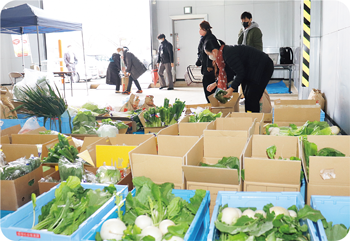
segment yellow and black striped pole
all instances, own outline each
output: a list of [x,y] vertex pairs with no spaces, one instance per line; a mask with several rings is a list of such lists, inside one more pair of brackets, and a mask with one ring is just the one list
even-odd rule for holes
[[303,54],[302,75],[302,86],[305,87],[309,87],[309,73],[310,53],[310,39],[311,31],[310,33],[311,19],[311,0],[304,0],[303,23]]

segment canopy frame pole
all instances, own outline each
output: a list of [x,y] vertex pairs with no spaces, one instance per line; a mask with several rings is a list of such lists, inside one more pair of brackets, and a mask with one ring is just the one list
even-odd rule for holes
[[87,95],[89,94],[88,91],[87,75],[86,65],[85,56],[85,50],[84,43],[83,30],[81,30],[82,43],[83,51],[84,69],[85,67],[85,79],[86,85]]
[[41,63],[40,50],[39,35],[39,29],[38,25],[36,26],[37,32],[37,40],[38,50],[39,64],[39,71],[41,71]]
[[23,46],[23,27],[20,27],[21,33],[21,39],[22,53],[22,57],[21,55],[22,59],[22,66],[23,72],[25,67],[24,64],[24,60],[23,51],[24,53]]

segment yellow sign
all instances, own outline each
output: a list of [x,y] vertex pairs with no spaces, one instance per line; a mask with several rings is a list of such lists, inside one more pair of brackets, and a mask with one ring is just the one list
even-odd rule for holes
[[[96,148],[96,166],[99,167],[106,163],[107,166],[112,166],[116,165],[117,168],[126,168],[129,164],[129,152],[138,146],[115,146],[97,145]],[[117,160],[119,159],[123,159],[123,161],[121,162]]]

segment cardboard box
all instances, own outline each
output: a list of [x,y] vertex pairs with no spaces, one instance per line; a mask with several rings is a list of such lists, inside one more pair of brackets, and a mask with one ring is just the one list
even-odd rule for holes
[[9,136],[10,144],[12,141],[12,134],[18,134],[18,133],[21,129],[21,125],[17,125],[10,127],[3,130],[0,130],[0,135],[3,136]]
[[254,133],[257,134],[262,134],[264,123],[264,113],[248,113],[234,112],[227,115],[226,118],[242,118],[246,117],[254,119],[257,119],[255,126],[255,130]]
[[[279,191],[287,191],[300,192],[300,183],[301,161],[277,160],[280,156],[283,158],[289,158],[293,156],[300,157],[298,137],[284,136],[276,136],[252,135],[249,141],[244,152],[243,163],[243,167],[245,170],[245,179],[243,189],[245,191],[265,191],[270,192]],[[277,150],[275,159],[268,159],[266,152],[266,149],[274,144]]]
[[[319,195],[342,196],[350,196],[350,177],[349,173],[350,169],[350,136],[343,136],[339,135],[333,136],[311,135],[307,137],[308,141],[315,143],[317,146],[318,150],[328,147],[333,148],[345,154],[345,157],[329,157],[313,156],[309,158],[309,177],[305,174],[307,185],[307,204],[310,204],[311,195]],[[334,178],[324,180],[321,176],[321,172],[328,171],[335,174]],[[303,169],[306,170],[306,165],[304,148],[302,150]],[[302,141],[300,144],[303,147]]]
[[240,94],[235,92],[232,97],[227,103],[223,104],[220,103],[214,96],[215,94],[208,96],[211,106],[212,104],[211,111],[213,113],[217,113],[222,112],[223,114],[223,116],[225,116],[231,112],[239,112],[239,106]]
[[[22,206],[31,200],[31,194],[34,193],[39,196],[39,189],[38,182],[43,176],[43,172],[42,165],[33,171],[25,175],[14,180],[0,180],[1,190],[1,210],[15,211]],[[6,157],[6,162],[11,162],[23,157],[29,158],[32,154],[38,158],[38,153],[36,145],[12,144],[2,144],[2,149]]]
[[206,130],[222,130],[241,131],[247,131],[250,133],[255,134],[255,127],[256,119],[253,120],[251,117],[243,117],[239,118],[219,118],[212,122],[207,126]]
[[199,104],[185,105],[186,111],[185,109],[185,114],[187,115],[192,113],[191,108],[196,109],[200,107],[200,108],[207,109],[211,109],[211,106],[213,106],[209,103],[205,103],[207,104]]
[[7,135],[3,135],[5,136],[1,136],[1,140],[0,144],[10,144],[10,137]]
[[58,140],[58,136],[56,135],[52,135],[34,134],[13,134],[12,137],[12,144],[44,144],[49,142],[53,140]]
[[304,125],[306,121],[320,121],[320,115],[321,109],[320,105],[316,105],[316,100],[275,100],[274,113],[274,122],[280,126],[289,126],[290,123],[300,126]]
[[175,124],[167,127],[161,130],[158,134],[158,136],[161,135],[171,135],[190,136],[200,136],[203,134],[203,130],[205,130],[209,124],[211,122],[203,122],[193,123],[189,122],[189,116],[185,116],[178,124]]
[[[198,141],[190,150],[187,154],[187,165],[182,166],[186,180],[186,189],[191,190],[200,189],[209,190],[211,199],[210,213],[213,211],[215,204],[218,191],[242,191],[242,184],[240,174],[236,169],[213,168],[209,167],[201,167],[200,162],[211,164],[215,164],[224,157],[234,156],[240,159],[240,169],[242,168],[243,154],[247,141],[247,136],[230,136],[217,134],[218,131],[205,131],[203,136]],[[210,135],[214,132],[218,135]]]
[[148,177],[154,182],[158,184],[166,182],[170,182],[175,184],[175,188],[180,189],[185,189],[185,180],[182,168],[182,166],[186,164],[186,154],[197,141],[198,141],[199,137],[191,136],[179,136],[161,135],[156,138],[153,137],[144,142],[129,153],[130,160],[133,177],[144,176]]
[[[38,183],[39,187],[40,195],[44,193],[45,192],[47,192],[52,188],[60,183],[61,182],[44,182],[40,180],[39,181]],[[130,191],[133,189],[132,176],[130,169],[129,170],[128,168],[127,173],[118,183],[118,185],[128,185],[129,192]],[[51,177],[55,180],[60,180],[60,176],[59,171],[56,171],[47,176]],[[98,168],[94,167],[85,167],[86,170],[96,174]]]

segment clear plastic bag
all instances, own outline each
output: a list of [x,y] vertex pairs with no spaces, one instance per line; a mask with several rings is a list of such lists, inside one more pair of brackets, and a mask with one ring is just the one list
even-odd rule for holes
[[36,117],[32,117],[28,119],[25,123],[22,128],[19,132],[18,134],[23,134],[32,130],[34,130],[40,128],[40,126],[38,122]]
[[2,167],[6,165],[7,164],[6,159],[6,157],[2,150],[0,150],[0,167]]
[[99,168],[96,172],[96,176],[99,183],[110,184],[117,184],[121,178],[121,175],[120,170],[113,166],[107,166],[104,164],[103,166],[99,167]]
[[102,127],[101,125],[97,131],[98,136],[101,137],[116,137],[116,136],[119,132],[118,128],[114,126],[108,125],[102,125]]
[[0,174],[1,180],[14,180],[31,172],[37,168],[40,167],[41,163],[40,159],[31,155],[31,156],[28,160],[24,157],[17,160],[11,162],[4,166],[0,168]]
[[98,182],[97,178],[95,174],[85,169],[85,172],[82,179],[82,182],[87,183],[98,183]]
[[61,181],[65,181],[70,176],[76,176],[81,180],[82,180],[84,172],[84,161],[80,158],[76,159],[74,163],[73,163],[69,161],[64,157],[62,156],[59,160],[58,164],[60,177]]
[[225,104],[227,103],[230,98],[227,98],[223,96],[227,94],[227,91],[223,90],[224,89],[217,88],[215,92],[215,96],[214,94],[215,97],[220,103]]

